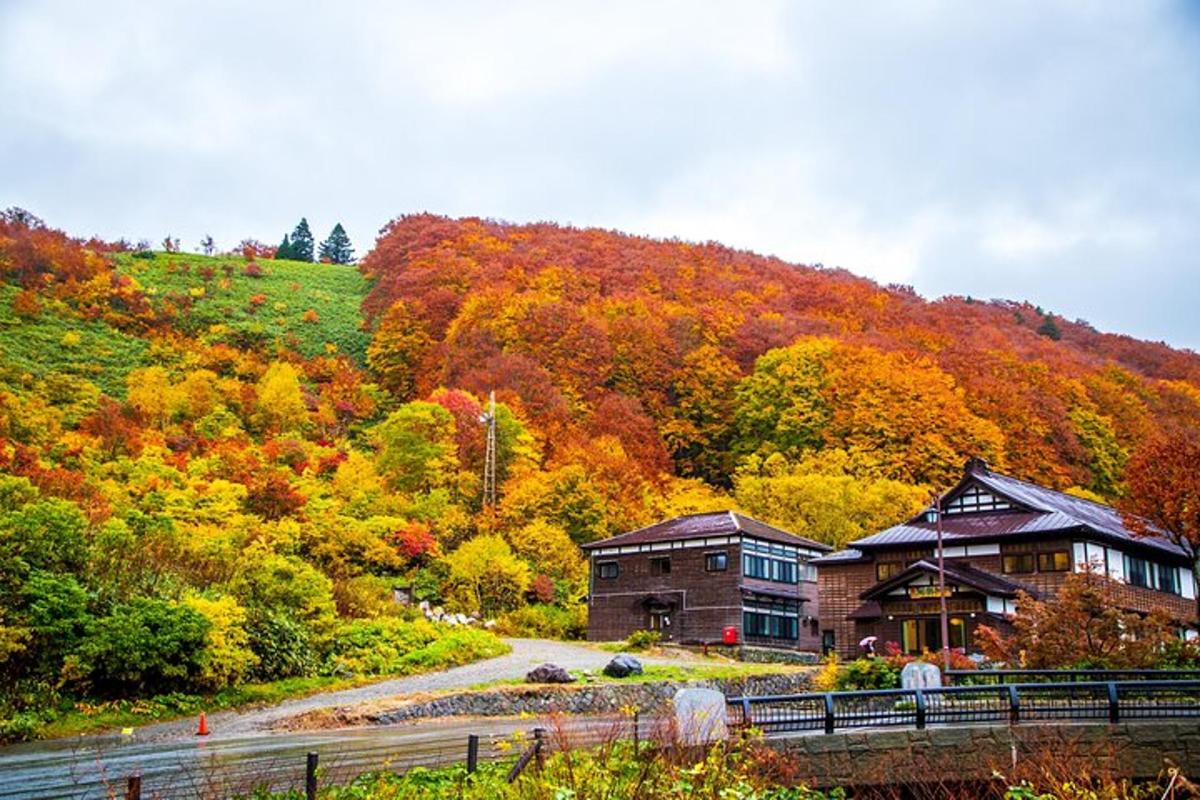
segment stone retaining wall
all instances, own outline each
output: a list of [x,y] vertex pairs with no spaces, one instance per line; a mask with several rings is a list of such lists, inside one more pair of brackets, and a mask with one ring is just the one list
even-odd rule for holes
[[359,712],[349,709],[337,715],[338,721],[346,723],[388,724],[419,718],[463,715],[468,716],[509,716],[523,714],[543,715],[554,713],[580,714],[613,712],[632,707],[645,714],[659,713],[679,689],[687,687],[713,688],[729,696],[797,693],[807,691],[810,683],[809,672],[713,680],[551,685],[517,685],[404,702],[388,707]]
[[1156,776],[1169,766],[1178,766],[1192,779],[1200,775],[1200,726],[1195,721],[1160,721],[1127,723],[1025,724],[1014,726],[971,726],[799,735],[769,741],[797,761],[796,780],[817,788],[895,784],[957,783],[990,780],[997,771],[1011,784],[1025,777],[1043,779],[1047,773],[1068,779],[1086,776],[1116,778],[1146,778]]

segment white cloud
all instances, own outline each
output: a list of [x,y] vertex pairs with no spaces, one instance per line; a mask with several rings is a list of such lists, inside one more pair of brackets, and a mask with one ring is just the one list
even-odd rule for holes
[[1194,253],[1200,251],[1200,41],[1195,14],[1171,4],[1015,3],[1000,8],[933,0],[873,3],[856,9],[779,1],[742,6],[715,2],[289,3],[26,1],[0,4],[0,205],[20,204],[77,233],[159,239],[168,232],[196,242],[206,232],[229,244],[249,235],[275,240],[303,214],[321,231],[342,220],[364,253],[378,227],[397,214],[420,210],[597,225],[656,235],[718,240],[798,261],[839,266],[925,292],[1024,298],[1108,328],[1200,347]]

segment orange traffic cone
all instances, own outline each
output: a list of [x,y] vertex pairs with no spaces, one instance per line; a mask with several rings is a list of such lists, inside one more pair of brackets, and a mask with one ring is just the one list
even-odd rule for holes
[[210,734],[207,724],[205,712],[201,712],[199,716],[199,723],[196,735],[201,736],[206,736]]

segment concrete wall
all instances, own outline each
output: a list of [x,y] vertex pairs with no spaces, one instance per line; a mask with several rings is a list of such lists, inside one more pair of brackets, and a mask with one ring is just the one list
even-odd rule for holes
[[1043,782],[1046,774],[1061,775],[1064,780],[1084,776],[1113,779],[1154,777],[1170,766],[1179,766],[1187,776],[1200,776],[1200,725],[1194,720],[1133,722],[1113,725],[1098,723],[944,727],[921,730],[884,730],[795,736],[771,740],[772,745],[784,751],[797,761],[796,780],[814,787],[947,783],[987,781],[998,771],[1011,784],[1027,777]]

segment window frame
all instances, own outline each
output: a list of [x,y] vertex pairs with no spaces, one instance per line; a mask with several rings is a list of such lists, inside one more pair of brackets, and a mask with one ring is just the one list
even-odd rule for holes
[[[710,573],[719,572],[724,572],[728,570],[729,556],[728,551],[713,551],[704,554],[705,563],[705,571]],[[720,559],[720,567],[713,566],[714,559]]]
[[906,567],[904,561],[880,561],[876,563],[876,580],[881,581],[888,580],[903,572]]
[[[1037,554],[1033,551],[1020,551],[1020,552],[1001,553],[1002,570],[1003,574],[1016,574],[1021,575],[1036,574],[1038,563]],[[1009,559],[1028,559],[1029,569],[1010,569]]]
[[[596,565],[596,574],[598,579],[603,580],[614,580],[619,577],[620,571],[620,565],[618,561],[598,561]],[[611,574],[605,574],[611,566]]]
[[[1049,573],[1070,572],[1072,567],[1071,560],[1072,556],[1070,552],[1066,550],[1054,550],[1050,551],[1039,551],[1037,554],[1037,571],[1040,573]],[[1058,556],[1063,558],[1062,566],[1058,566]],[[1048,559],[1050,566],[1044,566]]]
[[671,560],[670,556],[652,556],[648,559],[649,567],[649,575],[657,577],[667,576],[671,574]]

